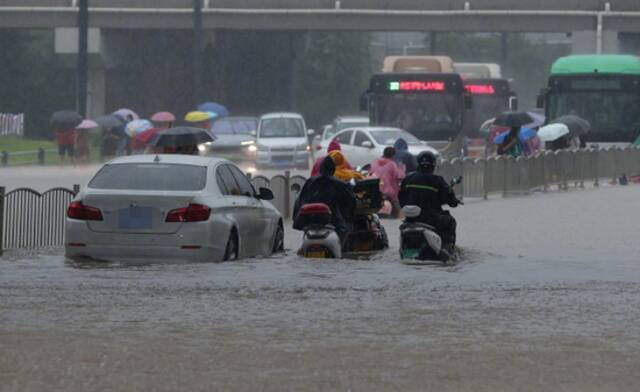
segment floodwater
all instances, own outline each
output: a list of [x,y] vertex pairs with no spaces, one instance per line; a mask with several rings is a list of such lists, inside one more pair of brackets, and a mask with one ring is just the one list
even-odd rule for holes
[[529,197],[473,201],[455,211],[464,258],[455,267],[401,265],[397,252],[397,222],[385,221],[392,248],[370,260],[315,261],[299,259],[294,250],[300,240],[300,233],[287,231],[287,254],[264,259],[215,264],[153,264],[149,265],[77,264],[66,262],[59,249],[36,252],[8,252],[0,261],[0,391],[258,390],[263,391],[302,390],[378,391],[398,390],[479,391],[637,391],[640,378],[640,244],[638,240],[640,187],[629,186],[536,194]]

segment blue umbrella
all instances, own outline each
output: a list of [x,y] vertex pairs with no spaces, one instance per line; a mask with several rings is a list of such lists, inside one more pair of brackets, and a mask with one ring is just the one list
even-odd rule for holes
[[206,102],[201,104],[197,107],[198,111],[209,112],[213,112],[220,116],[220,117],[224,117],[229,115],[229,112],[226,107],[217,103],[213,102]]
[[[537,132],[532,129],[528,128],[521,128],[519,134],[519,138],[521,142],[524,142],[537,136]],[[493,142],[495,144],[501,144],[509,133],[511,131],[506,131],[496,136]]]

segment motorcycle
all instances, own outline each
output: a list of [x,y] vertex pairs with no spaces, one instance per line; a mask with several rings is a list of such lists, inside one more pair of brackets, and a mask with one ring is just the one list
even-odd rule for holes
[[[441,236],[433,226],[414,220],[420,216],[421,211],[420,207],[412,205],[408,205],[401,208],[405,218],[400,227],[400,256],[404,264],[413,264],[446,263],[456,258],[455,249],[455,245],[450,249],[446,249],[443,245]],[[454,177],[449,185],[453,188],[456,185],[462,183],[462,177]],[[462,200],[458,202],[463,206]]]
[[368,179],[351,183],[356,197],[356,208],[353,220],[353,229],[347,233],[342,244],[335,227],[331,223],[331,210],[325,203],[312,203],[301,206],[296,219],[296,226],[301,228],[304,233],[303,242],[298,254],[307,258],[334,258],[366,256],[374,252],[388,248],[388,239],[387,234],[376,213],[380,209],[382,202],[382,197],[379,190],[379,179]]

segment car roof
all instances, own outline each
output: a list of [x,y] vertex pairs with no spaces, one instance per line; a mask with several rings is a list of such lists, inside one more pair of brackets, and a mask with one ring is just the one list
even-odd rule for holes
[[289,112],[275,112],[273,113],[268,113],[264,114],[260,117],[261,119],[282,118],[298,118],[303,119],[303,117],[301,114]]
[[258,119],[257,117],[251,116],[226,116],[228,117],[223,117],[216,119],[216,122],[221,121],[244,121],[248,120],[257,121]]
[[364,116],[340,116],[336,117],[335,122],[369,122],[369,118]]
[[[135,155],[119,157],[107,162],[107,164],[143,163],[155,163],[153,162],[169,164],[185,164],[201,166],[207,166],[211,164],[216,164],[222,162],[229,162],[225,159],[212,157],[206,157],[193,155],[175,154],[142,154],[140,155]],[[158,162],[156,159],[157,156]]]
[[375,131],[392,130],[405,132],[407,132],[402,129],[395,127],[373,126],[364,126],[360,127],[354,127],[346,128],[340,131],[339,133],[343,132],[347,130],[361,130],[367,132]]

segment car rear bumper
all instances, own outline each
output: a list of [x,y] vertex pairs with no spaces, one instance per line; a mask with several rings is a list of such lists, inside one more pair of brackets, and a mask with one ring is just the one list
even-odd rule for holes
[[209,226],[205,224],[192,224],[187,227],[183,226],[177,233],[167,234],[106,233],[90,231],[85,222],[67,219],[66,223],[65,238],[65,256],[72,259],[90,259],[112,261],[132,260],[137,261],[175,261],[202,262],[223,261],[228,235],[228,231],[221,228],[220,232],[225,235],[213,235]]

